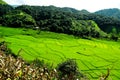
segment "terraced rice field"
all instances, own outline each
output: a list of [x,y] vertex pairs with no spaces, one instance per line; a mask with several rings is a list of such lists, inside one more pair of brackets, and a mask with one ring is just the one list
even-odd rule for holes
[[[98,80],[101,74],[106,74],[107,72],[107,68],[111,69],[110,70],[110,73],[109,80],[120,80],[120,42],[108,41],[104,40],[100,40],[94,39],[90,40],[75,38],[75,37],[70,35],[60,34],[48,32],[42,32],[39,34],[35,34],[34,30],[33,33],[31,30],[31,34],[28,35],[28,33],[26,36],[27,30],[26,33],[22,32],[22,29],[19,30],[21,30],[18,34],[17,32],[12,34],[12,33],[8,32],[13,28],[9,29],[11,28],[7,29],[7,34],[4,34],[3,37],[6,42],[8,42],[8,46],[12,49],[12,51],[16,54],[20,53],[20,56],[24,58],[26,60],[33,60],[37,58],[41,60],[45,60],[45,62],[52,64],[55,66],[59,63],[67,59],[67,58],[71,58],[76,60],[78,64],[80,70],[90,78],[90,80]],[[4,31],[2,30],[4,29],[5,32],[5,28],[1,28],[0,30]],[[15,29],[14,30],[15,32]],[[25,34],[22,34],[23,33]]]

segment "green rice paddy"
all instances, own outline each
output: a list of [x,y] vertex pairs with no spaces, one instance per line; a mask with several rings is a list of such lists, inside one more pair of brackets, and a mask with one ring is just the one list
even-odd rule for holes
[[12,51],[16,54],[20,53],[20,56],[24,59],[28,61],[29,61],[33,60],[37,58],[38,59],[43,60],[47,63],[54,64],[52,65],[57,66],[57,64],[62,62],[69,58],[71,59],[75,59],[77,61],[80,71],[86,75],[91,79],[89,80],[98,80],[101,74],[106,74],[108,68],[110,69],[110,73],[109,80],[120,80],[120,57],[120,42],[118,42],[103,40],[94,39],[90,40],[78,38],[73,37],[75,36],[63,34],[57,33],[48,32],[44,31],[41,31],[39,35],[38,33],[37,35],[38,31],[24,29],[14,28],[0,27],[0,33],[1,39],[5,40],[8,44],[8,47],[12,49]]

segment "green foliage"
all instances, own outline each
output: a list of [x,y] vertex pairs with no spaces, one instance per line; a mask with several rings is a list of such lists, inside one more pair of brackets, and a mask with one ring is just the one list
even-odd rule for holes
[[[96,22],[100,29],[107,33],[111,33],[112,31],[112,29],[113,27],[117,29],[117,34],[118,34],[120,30],[119,25],[120,27],[120,20],[115,18],[111,17],[104,16],[95,14],[80,14],[75,17],[79,20],[92,20]],[[108,32],[108,30],[109,30],[109,31]]]
[[119,37],[115,34],[111,34],[110,36],[110,40],[111,39],[115,41],[118,41]]
[[48,19],[62,19],[71,18],[75,18],[73,17],[74,15],[72,13],[66,12],[60,8],[59,8],[52,6],[35,6],[21,5],[23,6],[19,6],[15,9],[20,10],[21,10],[27,13],[28,14],[30,14],[36,21]]
[[[9,13],[0,18],[0,20],[1,24],[13,27],[28,27],[32,28],[37,25],[39,27],[43,30],[46,30],[56,32],[62,33],[73,34],[77,36],[88,37],[104,37],[104,34],[106,38],[105,31],[107,33],[112,33],[114,27],[115,30],[116,28],[116,34],[119,34],[120,30],[119,25],[120,27],[120,20],[110,17],[103,16],[95,14],[90,13],[84,10],[80,11],[70,8],[61,8],[53,6],[34,6],[22,5],[17,7],[11,12],[7,9],[8,11]],[[87,27],[93,25],[91,25],[92,21],[89,25],[87,21],[86,22],[82,22],[86,24],[83,24],[82,23],[78,20],[92,20],[98,25],[100,29],[104,31],[105,32],[99,31],[94,28]],[[1,7],[1,12],[7,11],[6,10],[6,9],[2,9]],[[80,26],[82,24],[82,25],[83,26],[88,26],[86,27],[84,27],[84,29]],[[73,24],[71,23],[75,23],[76,25],[76,26]],[[23,11],[22,13],[20,12]],[[4,14],[6,14],[5,12]],[[77,26],[78,24],[79,26]],[[87,28],[86,30],[85,28]],[[24,15],[21,15],[22,14]]]
[[67,80],[65,79],[74,80],[78,78],[77,75],[80,75],[78,76],[83,75],[79,73],[77,63],[76,64],[75,60],[71,59],[66,60],[65,62],[63,62],[58,65],[58,71],[60,71],[59,75],[60,73],[60,80],[63,79],[64,79]]
[[100,29],[96,23],[94,21],[90,20],[73,20],[72,23],[72,27],[70,29],[72,32],[72,34],[82,37],[93,37],[97,38],[106,36],[106,34],[102,31]]
[[1,41],[3,42],[0,42],[0,51],[4,51],[4,53],[8,55],[9,54],[13,54],[14,55],[11,50],[11,49],[7,47],[7,43],[5,41]]
[[93,37],[98,38],[107,36],[104,32],[100,30],[100,29],[94,21],[90,20],[78,20],[66,19],[62,20],[64,19],[57,20],[51,19],[46,19],[48,20],[43,20],[39,21],[40,27],[41,25],[40,29],[42,30],[46,30],[56,32],[63,33],[72,34],[76,36],[83,37]]
[[8,3],[4,2],[6,1],[0,0],[0,4],[5,4],[6,5]]
[[3,16],[3,23],[2,24],[6,26],[15,27],[21,27],[32,28],[36,26],[36,24],[35,20],[32,18],[33,17],[21,11],[17,10],[13,10],[13,11]]
[[33,66],[40,67],[45,67],[45,62],[42,60],[36,59],[33,61],[31,62],[35,65]]
[[120,14],[119,16],[120,12],[120,9],[114,8],[110,8],[112,9],[106,9],[100,10],[94,13],[97,14],[98,14],[106,16],[113,17],[119,19],[120,19]]
[[[79,26],[75,26],[71,25],[72,21],[77,20],[91,20],[95,21],[95,22],[99,27],[102,30],[107,33],[111,33],[112,32],[112,28],[110,27],[113,27],[117,29],[116,33],[117,35],[120,31],[120,27],[119,29],[120,24],[120,20],[113,18],[99,15],[90,13],[84,10],[80,11],[70,8],[60,8],[53,6],[31,6],[23,5],[21,6],[20,6],[15,9],[20,10],[21,10],[31,15],[36,21],[38,26],[41,27],[42,27],[42,29],[48,30],[56,32],[60,32],[69,34],[73,33],[73,32],[79,33],[79,31],[76,31],[74,32],[74,29],[71,33],[70,28],[73,27],[77,27]],[[90,31],[94,33],[98,35],[96,36],[97,35],[92,35],[92,37],[100,37],[99,36],[99,32],[95,32],[97,31],[93,29],[94,30]],[[103,37],[105,35],[103,34],[102,34]],[[65,21],[67,22],[62,22]],[[101,33],[100,35],[101,37]]]
[[77,65],[75,61],[71,59],[68,59],[68,60],[58,65],[58,70],[61,71],[62,74],[65,75],[76,74],[77,72]]
[[41,30],[46,30],[60,33],[65,33],[69,34],[70,30],[69,30],[72,25],[71,22],[73,22],[69,19],[62,19],[58,20],[52,19],[46,19],[48,20],[43,20],[39,21],[40,26]]
[[9,5],[4,4],[0,4],[0,17],[13,10],[13,7]]

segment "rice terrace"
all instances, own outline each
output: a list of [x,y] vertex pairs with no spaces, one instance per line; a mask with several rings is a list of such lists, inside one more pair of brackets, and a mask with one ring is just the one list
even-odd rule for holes
[[[0,30],[0,31],[3,35],[4,40],[8,43],[9,48],[11,48],[13,52],[17,54],[19,51],[20,49],[20,57],[21,55],[24,59],[29,61],[34,59],[37,58],[41,60],[46,60],[44,61],[52,64],[55,66],[59,63],[67,59],[67,58],[71,58],[76,60],[78,64],[80,71],[81,71],[88,76],[91,80],[95,80],[98,79],[101,74],[106,74],[108,67],[110,70],[110,79],[118,80],[120,79],[119,74],[120,76],[120,64],[119,66],[120,60],[120,48],[119,44],[120,42],[111,41],[92,39],[93,40],[88,40],[84,39],[76,38],[73,36],[64,34],[60,34],[51,32],[43,32],[43,31],[38,35],[37,36],[37,31],[31,30],[24,31],[24,29],[19,29],[3,27],[1,25]],[[28,36],[28,32],[30,32],[33,34],[29,34]]]
[[[72,2],[69,7],[66,5],[63,7],[56,6],[52,4],[45,6],[44,3],[52,3],[50,2],[43,2],[49,0],[37,0],[35,4],[40,2],[42,5],[32,5],[27,1],[31,0],[21,1],[16,0],[16,2],[8,0],[0,0],[0,80],[120,80],[120,9],[118,8],[110,7],[107,9],[104,7],[100,10],[92,12],[87,11],[86,8],[81,6],[81,4],[87,6],[86,3],[89,3],[89,1],[82,4],[82,1],[69,1]],[[81,10],[76,9],[71,5],[76,2]],[[90,5],[91,9],[96,8],[100,4],[96,5],[95,1],[93,0],[92,4],[94,3],[96,7]],[[109,1],[103,2],[99,0],[99,1],[108,5]],[[59,0],[56,3],[64,3],[65,0],[59,2]],[[119,5],[120,2],[112,1]],[[33,4],[35,0],[33,0],[32,2]],[[67,0],[66,4],[69,4]]]

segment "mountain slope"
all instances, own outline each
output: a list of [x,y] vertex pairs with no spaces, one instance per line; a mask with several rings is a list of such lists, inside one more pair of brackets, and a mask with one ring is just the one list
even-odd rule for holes
[[[73,33],[77,34],[75,32],[71,32],[70,28],[74,25],[70,24],[73,22],[71,21],[78,20],[91,20],[95,21],[101,30],[102,30],[107,33],[111,33],[112,31],[117,34],[120,33],[120,20],[110,17],[102,16],[97,14],[89,13],[89,12],[85,10],[81,10],[81,11],[71,8],[61,8],[53,6],[37,6],[21,5],[23,6],[19,6],[13,9],[14,10],[20,10],[32,16],[35,20],[37,25],[41,30],[42,27],[42,29],[51,31],[56,32],[65,33],[69,34]],[[2,5],[0,12],[1,10],[2,15],[6,14],[9,10],[9,8],[6,12],[5,10],[7,9],[3,9],[3,7]],[[3,11],[4,13],[2,13]],[[4,24],[3,22],[2,24]],[[43,28],[44,27],[46,28]],[[78,30],[79,32],[79,29]]]
[[32,17],[32,16],[23,12],[19,10],[14,10],[10,12],[3,16],[3,22],[4,24],[2,25],[13,27],[21,27],[32,28],[36,26],[36,22]]
[[120,9],[114,8],[112,9],[106,9],[95,12],[97,14],[104,15],[105,16],[114,17],[118,19],[120,19]]
[[65,7],[60,9],[63,11],[72,13],[79,14],[88,14],[91,13],[86,10],[85,9],[81,10],[74,9],[74,8]]

